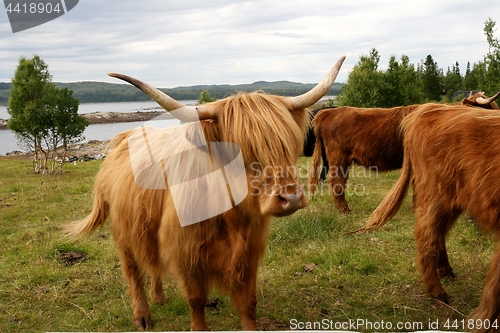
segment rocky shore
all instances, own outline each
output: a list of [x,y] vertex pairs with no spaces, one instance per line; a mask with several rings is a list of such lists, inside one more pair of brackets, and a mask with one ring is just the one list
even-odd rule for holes
[[92,124],[114,123],[127,122],[147,121],[152,119],[161,115],[166,115],[165,111],[139,111],[135,112],[126,113],[114,112],[95,112],[82,115]]
[[[147,121],[152,119],[158,116],[165,114],[165,111],[139,111],[135,112],[124,113],[116,112],[95,112],[82,115],[92,124],[115,123],[126,122]],[[4,129],[8,129],[8,120],[0,119],[0,130]]]
[[[102,141],[95,140],[91,140],[86,143],[78,143],[68,147],[66,162],[98,160],[102,159],[106,157],[108,152],[110,140]],[[19,151],[15,151],[9,152],[5,155],[11,158],[20,159],[31,159],[33,154]]]
[[[95,112],[82,115],[92,124],[118,123],[125,122],[147,121],[159,116],[162,115],[169,117],[164,111],[139,111],[135,112],[124,113],[116,112]],[[76,144],[69,147],[68,152],[68,157],[69,161],[82,160],[86,161],[89,160],[101,159],[105,157],[109,141],[102,141],[92,140],[87,143]],[[13,151],[6,154],[6,156],[15,156],[19,157],[31,155],[20,151]],[[4,129],[8,129],[8,120],[0,119],[0,130]]]

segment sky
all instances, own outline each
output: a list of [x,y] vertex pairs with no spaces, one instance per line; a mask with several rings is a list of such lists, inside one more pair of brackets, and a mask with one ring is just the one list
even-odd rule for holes
[[[38,54],[48,66],[54,82],[96,81],[116,83],[122,82],[107,76],[106,72],[117,72],[133,76],[157,87],[166,88],[203,84],[241,84],[259,81],[276,81],[283,80],[306,83],[318,83],[343,54],[347,57],[336,81],[346,83],[349,73],[362,55],[368,55],[372,47],[378,50],[380,57],[379,69],[384,70],[393,54],[399,60],[403,54],[408,56],[413,64],[421,63],[429,54],[445,72],[458,61],[463,75],[467,64],[481,61],[488,51],[488,44],[483,30],[485,21],[490,18],[500,26],[500,0],[355,0],[264,0],[248,1],[220,0],[216,1],[194,0],[109,1],[95,0],[80,0],[76,7],[57,19],[24,31],[13,33],[4,7],[0,9],[0,82],[10,82],[22,55],[29,58]],[[500,33],[496,30],[495,36],[500,39]]]

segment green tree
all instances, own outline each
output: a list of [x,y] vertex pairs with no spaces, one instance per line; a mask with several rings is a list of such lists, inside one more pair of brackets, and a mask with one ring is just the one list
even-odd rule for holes
[[397,61],[395,56],[391,56],[389,62],[388,67],[384,74],[385,87],[387,88],[386,95],[386,101],[382,107],[391,107],[421,103],[423,100],[418,74],[413,64],[411,64],[408,56],[402,54],[400,62]]
[[371,49],[369,56],[361,56],[358,64],[354,66],[353,70],[349,75],[347,84],[342,87],[342,93],[338,98],[339,105],[347,105],[361,107],[391,107],[421,103],[424,101],[419,74],[414,65],[410,63],[409,57],[403,54],[399,62],[393,54],[389,60],[386,72],[378,70],[380,57],[376,49]]
[[458,62],[456,62],[452,69],[448,68],[447,72],[443,79],[444,87],[448,100],[452,100],[451,99],[455,92],[463,90],[464,84],[464,80],[461,75]]
[[431,55],[427,55],[426,59],[422,64],[420,68],[421,78],[422,84],[422,88],[425,99],[429,101],[439,101],[441,95],[443,91],[443,88],[441,84],[442,70],[439,69],[437,63],[433,59]]
[[[65,88],[60,90],[51,82],[52,78],[44,61],[39,56],[35,55],[32,59],[21,57],[12,82],[11,92],[7,109],[11,117],[8,126],[16,135],[21,143],[34,153],[34,169],[36,173],[49,171],[47,164],[51,163],[50,171],[54,171],[54,163],[56,158],[60,158],[61,170],[67,149],[67,145],[82,140],[82,134],[88,123],[78,112],[79,101],[72,96],[73,92]],[[63,144],[63,158],[58,155],[58,146]]]
[[21,56],[18,66],[12,79],[11,91],[7,109],[11,117],[8,126],[16,135],[21,143],[27,148],[34,152],[34,169],[36,173],[40,172],[41,165],[42,139],[47,133],[47,129],[49,121],[48,95],[47,92],[52,88],[51,77],[48,67],[40,57],[35,55],[31,60]]
[[390,107],[394,106],[403,105],[404,96],[405,94],[402,83],[404,79],[402,71],[400,65],[396,59],[395,55],[391,55],[389,62],[388,67],[383,76],[384,86],[387,89],[384,93],[385,99],[383,107]]
[[470,62],[467,63],[467,68],[464,77],[464,89],[470,91],[478,89],[478,81],[476,76],[477,76],[475,68],[475,64],[471,70],[471,67]]
[[476,70],[476,76],[478,83],[478,88],[483,91],[488,95],[492,95],[499,91],[500,91],[500,40],[494,37],[494,35],[496,22],[490,18],[485,21],[484,32],[486,36],[489,47],[488,53],[484,56],[484,60],[476,65],[474,69]]
[[359,62],[355,65],[348,78],[347,84],[343,85],[341,91],[341,95],[338,96],[338,104],[360,107],[378,107],[385,104],[385,91],[387,90],[383,81],[383,72],[379,71],[378,68],[380,57],[378,52],[374,47],[368,55],[361,55]]
[[198,100],[196,104],[198,105],[215,101],[217,99],[211,96],[210,96],[207,90],[202,90],[202,91]]
[[[51,149],[59,158],[60,171],[62,171],[62,162],[66,160],[68,147],[69,145],[84,140],[83,133],[89,124],[88,120],[81,115],[78,114],[79,100],[73,97],[73,91],[66,88],[55,90],[53,96],[52,123],[50,129]],[[62,155],[58,153],[58,147],[62,145],[63,150]]]

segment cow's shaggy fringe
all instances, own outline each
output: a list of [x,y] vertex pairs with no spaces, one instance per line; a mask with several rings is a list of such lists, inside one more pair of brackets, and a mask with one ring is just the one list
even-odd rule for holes
[[[308,127],[309,117],[308,112],[293,112],[293,117],[290,116],[290,106],[286,97],[268,95],[256,92],[248,94],[239,94],[229,99],[214,103],[223,109],[220,119],[222,136],[219,141],[235,143],[241,147],[245,163],[257,161],[264,166],[294,165],[303,148],[304,138]],[[266,133],[271,133],[282,140],[270,140]]]

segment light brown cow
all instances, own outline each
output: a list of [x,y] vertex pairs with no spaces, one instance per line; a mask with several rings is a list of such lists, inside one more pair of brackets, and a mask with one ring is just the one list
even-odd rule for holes
[[[112,74],[133,84],[150,96],[168,111],[175,110],[176,117],[194,121],[198,116],[202,122],[186,124],[158,135],[146,132],[148,149],[138,153],[130,148],[137,143],[130,140],[136,133],[130,131],[119,134],[113,141],[113,147],[102,166],[95,181],[93,210],[86,218],[67,227],[66,232],[72,236],[92,233],[109,218],[124,277],[128,282],[132,303],[134,324],[140,329],[152,329],[152,320],[144,289],[145,274],[151,277],[151,299],[156,302],[166,301],[162,285],[162,276],[167,273],[174,274],[185,294],[191,311],[191,329],[196,330],[208,330],[205,315],[205,307],[210,290],[216,286],[229,293],[232,303],[242,316],[243,330],[257,330],[256,313],[257,296],[256,291],[258,263],[264,254],[271,216],[286,216],[306,206],[307,200],[294,172],[282,172],[293,169],[302,150],[308,123],[308,112],[305,108],[317,102],[328,90],[333,83],[345,57],[342,57],[323,80],[309,92],[297,97],[283,97],[258,93],[241,94],[195,108],[183,105],[153,87],[127,76]],[[203,221],[181,227],[180,214],[204,214],[199,206],[187,206],[192,197],[202,197],[202,202],[218,196],[214,188],[220,184],[213,181],[204,186],[183,187],[182,208],[174,199],[179,184],[169,178],[169,172],[192,173],[194,169],[205,168],[200,161],[204,158],[215,163],[206,174],[224,169],[216,164],[213,146],[193,145],[192,149],[169,154],[186,143],[195,143],[203,139],[208,143],[233,143],[240,149],[244,165],[242,183],[234,184],[231,172],[227,167],[221,186],[231,192],[230,209]],[[247,193],[240,202],[235,199],[242,186]],[[177,156],[168,162],[156,155]],[[167,178],[168,185],[162,190],[163,177]],[[201,124],[203,131],[202,135],[194,129]],[[197,182],[200,178],[189,177],[188,181]],[[151,166],[150,160],[161,160]],[[222,165],[227,166],[228,159]]]
[[[375,170],[376,172],[393,170],[401,168],[403,159],[403,149],[399,126],[404,117],[421,105],[387,108],[368,108],[344,107],[324,109],[317,114],[313,121],[316,142],[310,168],[309,188],[312,195],[316,192],[320,170],[319,166],[321,158],[327,167],[330,180],[330,190],[335,206],[342,212],[347,214],[351,212],[345,198],[345,191],[349,173],[349,167],[353,163]],[[483,93],[477,93],[464,99],[461,104],[488,109],[499,109],[495,100],[500,94],[500,92],[488,99]]]
[[[424,105],[405,118],[401,124],[404,137],[404,160],[400,178],[361,230],[368,230],[380,227],[396,214],[405,196],[409,184],[413,183],[414,205],[416,223],[414,234],[417,244],[418,260],[422,273],[422,278],[428,292],[433,299],[449,304],[449,299],[440,281],[440,277],[453,275],[446,251],[445,239],[460,213],[465,211],[474,216],[477,225],[500,236],[500,111],[471,109],[465,106],[448,106]],[[497,247],[487,276],[483,293],[479,307],[471,314],[471,318],[480,319],[482,323],[487,323],[500,325],[500,247]]]

